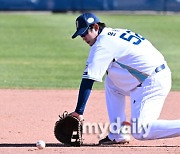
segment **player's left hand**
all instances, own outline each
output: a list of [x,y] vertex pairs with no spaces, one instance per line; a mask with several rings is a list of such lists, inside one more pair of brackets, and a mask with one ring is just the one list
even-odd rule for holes
[[69,114],[77,118],[81,121],[84,121],[83,115],[81,115],[75,112],[73,112]]

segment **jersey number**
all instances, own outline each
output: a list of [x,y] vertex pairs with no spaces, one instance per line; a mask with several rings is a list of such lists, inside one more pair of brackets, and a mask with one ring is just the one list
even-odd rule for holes
[[131,42],[135,45],[139,45],[142,41],[143,40],[145,40],[145,38],[144,38],[138,34],[134,33],[129,30],[127,31],[125,32],[127,33],[123,33],[120,37],[120,38],[129,42]]

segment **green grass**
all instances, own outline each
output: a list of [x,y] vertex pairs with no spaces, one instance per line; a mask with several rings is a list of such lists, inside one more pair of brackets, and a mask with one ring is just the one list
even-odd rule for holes
[[[78,90],[81,79],[82,73],[84,69],[89,50],[89,46],[84,43],[80,37],[72,41],[71,36],[75,30],[75,19],[79,14],[26,14],[0,14],[0,88],[12,88],[51,89],[74,88]],[[165,57],[172,71],[173,83],[173,90],[180,90],[180,46],[180,15],[159,16],[151,15],[117,15],[99,14],[99,16],[108,26],[116,28],[127,28],[139,33],[152,42],[161,52]],[[103,83],[96,83],[94,88],[98,89],[103,87]]]

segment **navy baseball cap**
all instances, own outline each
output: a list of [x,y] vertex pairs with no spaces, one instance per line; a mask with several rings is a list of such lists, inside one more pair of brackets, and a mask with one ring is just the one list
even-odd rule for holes
[[77,37],[79,35],[81,35],[85,33],[88,29],[91,24],[99,23],[100,21],[100,20],[97,16],[92,13],[83,13],[83,14],[79,16],[76,20],[76,31],[73,35],[72,37],[73,39]]

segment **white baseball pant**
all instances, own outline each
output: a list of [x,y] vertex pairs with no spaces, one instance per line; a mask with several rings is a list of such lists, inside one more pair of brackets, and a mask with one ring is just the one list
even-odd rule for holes
[[[160,120],[158,119],[160,115],[163,105],[168,94],[171,88],[171,72],[166,64],[166,68],[155,74],[155,72],[144,81],[141,86],[134,89],[128,93],[123,92],[120,88],[115,86],[107,74],[105,81],[106,102],[110,123],[111,124],[117,121],[117,118],[119,118],[121,123],[126,120],[125,107],[125,96],[128,95],[130,96],[131,104],[131,132],[134,137],[139,140],[145,140],[165,138],[175,137],[180,136],[180,120]],[[111,140],[115,140],[118,142],[124,140],[122,133],[112,133],[110,132],[108,136]]]

